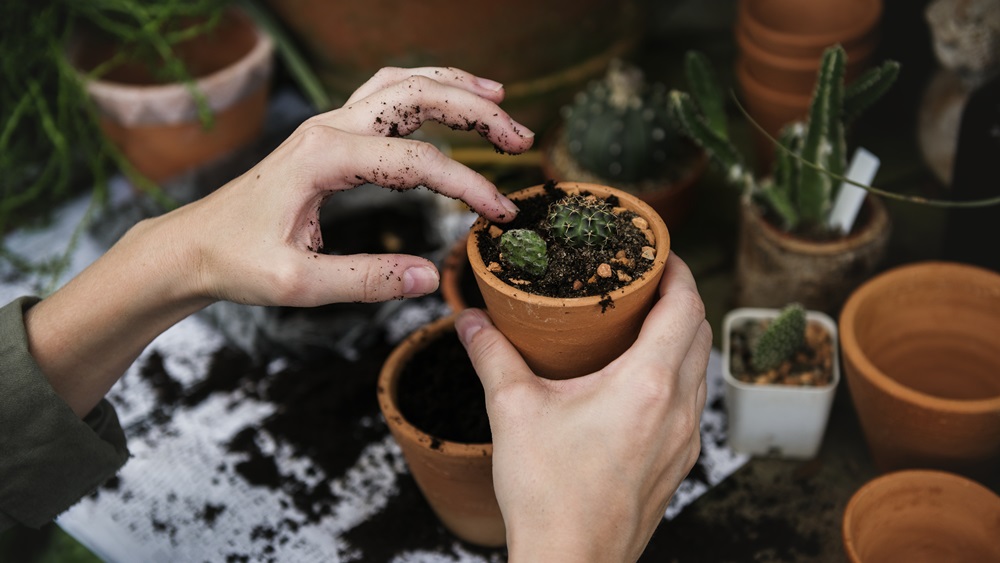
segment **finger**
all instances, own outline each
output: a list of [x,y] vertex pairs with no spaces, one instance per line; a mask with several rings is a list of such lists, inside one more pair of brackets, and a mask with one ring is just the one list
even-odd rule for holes
[[352,134],[328,127],[313,125],[280,149],[293,157],[287,159],[275,158],[288,178],[304,178],[320,193],[370,183],[393,189],[403,190],[422,186],[452,198],[460,199],[481,215],[491,220],[503,222],[508,221],[517,213],[517,207],[497,190],[495,186],[478,173],[446,156],[431,144],[407,139],[386,139]]
[[677,388],[685,397],[695,400],[700,386],[704,385],[712,344],[712,330],[707,320],[703,320],[679,369],[679,382]]
[[465,347],[472,363],[483,385],[488,405],[502,386],[516,384],[536,384],[535,376],[514,347],[495,327],[486,313],[480,309],[471,308],[462,311],[456,318],[455,325],[460,340]]
[[460,88],[499,104],[505,95],[502,84],[486,78],[479,77],[465,71],[451,67],[428,67],[410,68],[386,67],[381,69],[370,79],[355,91],[344,105],[350,105],[394,84],[402,81],[412,76],[423,76],[455,87]]
[[325,125],[358,134],[394,137],[407,135],[415,131],[426,121],[436,121],[458,130],[476,131],[499,149],[510,153],[521,153],[531,148],[535,134],[514,120],[495,103],[472,92],[416,74],[381,89],[340,109],[310,118],[309,123]]

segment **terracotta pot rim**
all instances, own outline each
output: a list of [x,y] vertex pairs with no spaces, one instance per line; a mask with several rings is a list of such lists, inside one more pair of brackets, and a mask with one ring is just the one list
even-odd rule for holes
[[428,445],[433,441],[438,443],[440,447],[426,449],[443,457],[456,458],[480,458],[486,455],[492,455],[493,443],[481,443],[473,444],[450,441],[431,435],[415,426],[400,412],[395,398],[396,382],[392,381],[400,370],[414,354],[425,347],[439,334],[454,330],[454,322],[458,312],[454,312],[444,317],[439,318],[415,330],[400,342],[392,351],[383,364],[377,382],[379,404],[388,425],[396,427],[403,432],[414,436],[417,442]]
[[869,195],[865,201],[872,211],[872,215],[867,223],[859,230],[839,239],[828,241],[813,241],[788,234],[766,220],[761,213],[758,205],[744,199],[741,204],[745,212],[761,225],[762,230],[766,236],[778,245],[786,248],[791,251],[803,254],[820,255],[833,255],[842,253],[846,250],[865,246],[878,239],[883,229],[889,228],[889,222],[888,211],[880,198]]
[[939,261],[924,261],[895,267],[880,274],[867,281],[852,292],[843,306],[839,319],[841,351],[845,358],[849,359],[856,365],[859,375],[886,393],[902,401],[919,405],[924,408],[944,412],[968,414],[996,413],[1000,408],[1000,396],[981,399],[962,400],[937,397],[906,386],[890,377],[872,363],[864,351],[853,328],[857,314],[863,303],[873,294],[879,293],[895,284],[898,279],[905,279],[915,273],[934,271],[937,278],[944,273],[960,279],[976,279],[1000,284],[1000,274],[980,267],[955,262]]
[[841,377],[839,361],[839,339],[837,325],[833,318],[821,311],[813,310],[807,310],[807,320],[818,322],[828,330],[832,339],[833,350],[831,383],[820,386],[790,386],[786,385],[746,383],[735,378],[731,372],[730,347],[732,326],[734,322],[746,318],[775,318],[781,310],[777,308],[755,307],[738,307],[728,311],[723,319],[722,346],[722,373],[726,384],[747,391],[765,391],[771,393],[778,391],[797,394],[814,394],[821,395],[827,393],[839,384]]
[[[755,42],[743,28],[736,28],[735,37],[738,45],[743,55],[747,58],[762,62],[764,64],[783,71],[798,72],[809,72],[816,76],[819,71],[818,65],[822,58],[822,52],[810,57],[783,55],[768,51]],[[874,36],[845,49],[847,56],[846,63],[847,67],[856,67],[864,63],[874,52],[879,44]]]
[[764,99],[769,103],[797,110],[808,110],[812,98],[810,94],[795,94],[773,89],[763,84],[750,73],[745,58],[745,54],[740,54],[737,59],[736,67],[737,77],[744,90],[750,90],[749,94],[754,94]]
[[[556,182],[556,186],[571,193],[587,191],[600,195],[614,195],[618,197],[622,206],[636,213],[647,220],[655,238],[656,252],[653,263],[648,270],[628,284],[604,295],[566,298],[557,298],[530,293],[507,284],[487,269],[478,250],[477,237],[471,235],[484,229],[490,223],[485,218],[479,217],[470,230],[470,234],[467,239],[467,253],[472,267],[490,287],[514,299],[533,302],[542,307],[596,307],[609,296],[613,301],[634,292],[664,266],[669,254],[669,233],[665,224],[653,208],[634,195],[614,187],[591,183],[566,181]],[[545,185],[541,184],[519,190],[506,196],[515,201],[544,192]]]
[[[846,44],[856,40],[870,31],[876,24],[881,16],[883,10],[882,1],[869,1],[853,3],[853,5],[863,8],[859,16],[851,19],[852,24],[841,29],[819,34],[800,34],[776,30],[761,22],[749,6],[755,3],[745,0],[740,0],[737,17],[738,25],[744,26],[752,36],[767,38],[769,42],[795,48],[817,48],[821,50],[836,43]],[[851,6],[851,3],[841,2],[840,6]]]
[[872,479],[861,486],[850,498],[844,510],[841,526],[844,547],[851,561],[857,562],[861,560],[855,549],[856,539],[851,528],[855,513],[863,500],[875,490],[898,483],[917,483],[925,485],[936,485],[950,489],[961,488],[969,488],[976,491],[978,498],[991,499],[996,504],[1000,513],[1000,496],[979,482],[974,480],[948,471],[929,469],[904,469],[883,474]]

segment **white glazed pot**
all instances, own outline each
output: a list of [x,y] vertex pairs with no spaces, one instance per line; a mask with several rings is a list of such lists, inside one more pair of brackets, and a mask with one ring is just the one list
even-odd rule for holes
[[731,328],[750,319],[773,318],[779,315],[780,309],[750,308],[736,308],[724,317],[722,339],[722,363],[730,445],[736,452],[762,456],[768,455],[796,459],[807,459],[815,456],[821,444],[840,375],[837,326],[834,320],[823,312],[807,311],[807,322],[819,322],[832,336],[832,381],[825,386],[795,386],[745,383],[736,379],[731,372]]

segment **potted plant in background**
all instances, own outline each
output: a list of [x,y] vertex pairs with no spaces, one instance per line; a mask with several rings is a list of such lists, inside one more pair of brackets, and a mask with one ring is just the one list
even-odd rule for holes
[[684,132],[707,150],[723,169],[729,182],[742,189],[739,243],[736,261],[737,306],[780,307],[793,300],[811,309],[835,314],[850,291],[872,274],[883,256],[891,228],[883,202],[869,194],[850,232],[846,233],[828,222],[846,167],[845,127],[889,88],[898,73],[898,64],[891,60],[866,72],[853,85],[844,89],[845,52],[836,45],[825,51],[807,122],[786,126],[777,142],[780,146],[772,173],[762,178],[755,175],[738,149],[730,143],[719,85],[703,54],[690,52],[685,61],[692,93],[671,92],[670,105]]
[[606,186],[576,182],[548,183],[509,194],[522,210],[511,223],[495,224],[480,217],[473,226],[467,239],[468,258],[487,309],[498,329],[511,341],[537,375],[561,380],[598,370],[625,351],[637,337],[640,326],[656,298],[658,286],[669,251],[669,235],[666,225],[650,206],[629,193]]
[[492,469],[492,440],[482,386],[454,330],[454,314],[436,320],[416,330],[399,343],[383,364],[377,387],[379,406],[392,435],[400,447],[415,481],[430,505],[447,529],[463,540],[480,546],[497,547],[506,544],[505,526],[493,488]]
[[558,181],[572,180],[613,186],[633,194],[652,206],[672,230],[679,228],[694,203],[694,187],[704,172],[707,162],[706,152],[677,131],[668,112],[666,87],[663,83],[648,84],[641,69],[620,59],[614,59],[601,80],[592,82],[577,94],[572,104],[563,107],[561,121],[542,150],[542,169],[548,178]]
[[735,451],[755,455],[776,455],[788,458],[807,459],[815,456],[821,444],[840,375],[837,347],[837,327],[832,318],[822,312],[808,311],[797,302],[779,309],[739,308],[731,311],[724,317],[722,339],[722,360],[730,443]]

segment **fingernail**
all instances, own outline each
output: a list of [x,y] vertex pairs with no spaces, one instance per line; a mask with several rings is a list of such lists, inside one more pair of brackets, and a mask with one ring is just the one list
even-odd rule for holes
[[510,215],[515,216],[519,213],[519,209],[517,205],[504,195],[500,194],[498,199],[501,205]]
[[460,340],[467,349],[469,344],[476,333],[486,326],[486,320],[481,311],[474,309],[466,309],[459,314],[456,318],[455,323],[456,330]]
[[477,81],[479,85],[485,89],[495,92],[499,91],[503,87],[502,83],[497,82],[487,78],[477,77]]
[[535,135],[535,133],[525,126],[516,121],[511,118],[511,123],[516,133],[523,138],[533,138]]
[[415,297],[425,295],[432,292],[437,289],[439,282],[438,274],[434,269],[424,266],[408,268],[402,275],[404,297]]

